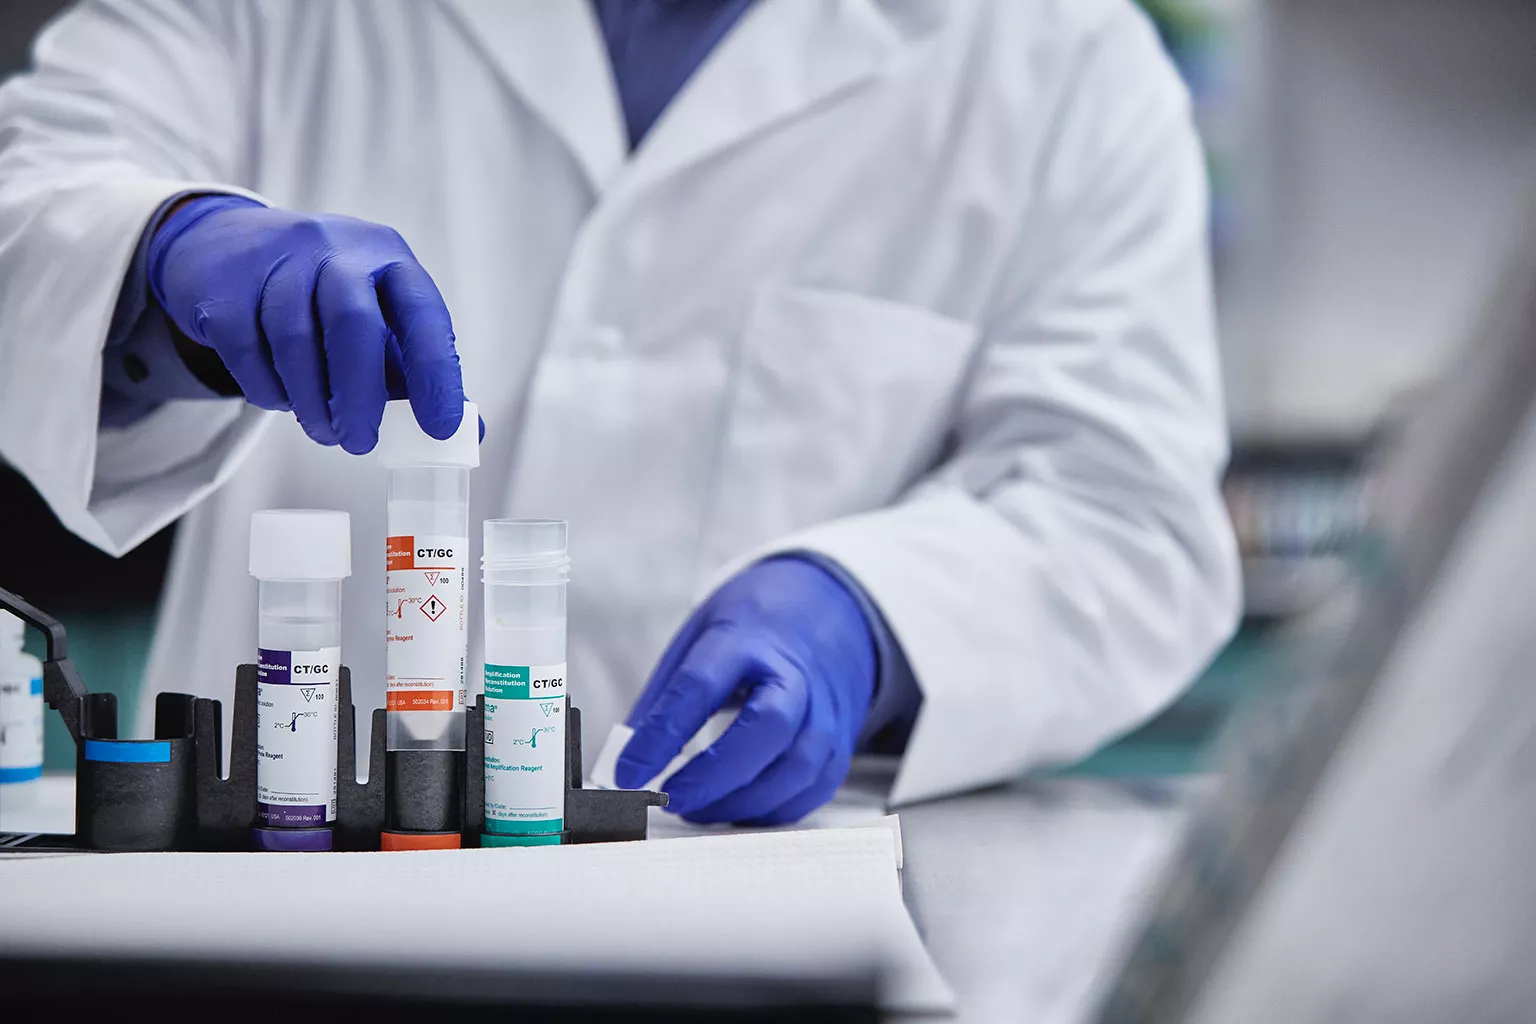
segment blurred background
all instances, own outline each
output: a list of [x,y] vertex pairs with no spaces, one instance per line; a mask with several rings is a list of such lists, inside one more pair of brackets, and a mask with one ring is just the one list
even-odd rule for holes
[[[1414,394],[1458,357],[1536,190],[1536,4],[1518,0],[1142,0],[1193,91],[1213,182],[1212,228],[1234,454],[1225,489],[1244,554],[1248,615],[1238,636],[1186,696],[1152,723],[1072,771],[1125,776],[1191,771],[1222,720],[1272,673],[1266,639],[1277,626],[1316,606],[1342,579],[1342,565],[1370,507],[1372,453],[1414,403]],[[64,531],[24,480],[0,462],[0,580],[67,622],[74,657],[90,687],[127,694],[139,687],[170,541],[168,530],[120,561],[103,556]],[[0,4],[0,78],[25,67],[31,38],[63,0],[3,0]],[[49,721],[48,767],[69,767],[74,757],[61,723]]]

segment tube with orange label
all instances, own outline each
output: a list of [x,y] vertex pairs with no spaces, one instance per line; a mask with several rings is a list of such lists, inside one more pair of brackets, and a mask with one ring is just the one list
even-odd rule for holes
[[459,431],[443,442],[422,432],[407,401],[387,403],[377,450],[388,474],[386,564],[386,692],[387,730],[384,834],[380,844],[386,849],[440,848],[455,844],[461,831],[466,715],[468,516],[469,473],[478,465],[478,413],[474,404],[466,402]]

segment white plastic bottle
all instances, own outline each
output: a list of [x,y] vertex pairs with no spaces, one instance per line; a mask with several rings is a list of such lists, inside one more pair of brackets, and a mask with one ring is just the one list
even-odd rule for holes
[[42,771],[44,736],[44,705],[42,693],[42,665],[38,659],[24,652],[25,623],[9,612],[0,611],[0,807],[10,808],[35,803]]
[[249,570],[259,582],[258,607],[257,758],[257,817],[253,838],[259,849],[302,851],[329,850],[333,844],[330,827],[337,817],[338,713],[336,688],[341,668],[341,581],[351,574],[350,519],[346,512],[318,510],[266,510],[252,513]]
[[489,520],[484,523],[483,579],[485,588],[485,788],[483,846],[552,845],[561,843],[564,823],[566,720],[566,608],[569,567],[566,522],[550,520]]

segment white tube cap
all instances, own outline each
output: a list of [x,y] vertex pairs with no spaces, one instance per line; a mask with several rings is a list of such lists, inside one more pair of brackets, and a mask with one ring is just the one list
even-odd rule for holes
[[18,646],[24,638],[26,625],[24,621],[7,610],[0,610],[0,641],[9,646]]
[[327,581],[343,579],[351,575],[350,520],[348,513],[340,511],[300,509],[281,509],[255,511],[251,517],[249,573],[262,580],[305,581]]
[[479,466],[479,415],[476,403],[465,401],[459,429],[447,440],[437,440],[421,429],[408,400],[387,401],[381,423],[375,453],[386,468],[421,466],[444,466],[474,468]]
[[564,520],[534,520],[490,519],[483,522],[483,546],[482,565],[488,567],[513,566],[518,567],[569,564],[567,549],[568,526]]

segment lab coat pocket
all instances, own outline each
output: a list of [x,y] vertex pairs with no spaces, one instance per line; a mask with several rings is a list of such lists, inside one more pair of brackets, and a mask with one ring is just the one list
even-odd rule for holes
[[761,289],[752,302],[736,364],[712,507],[703,544],[704,572],[791,532],[819,522],[889,504],[935,461],[947,432],[978,341],[975,326],[914,306],[842,292],[802,288],[772,287]]

